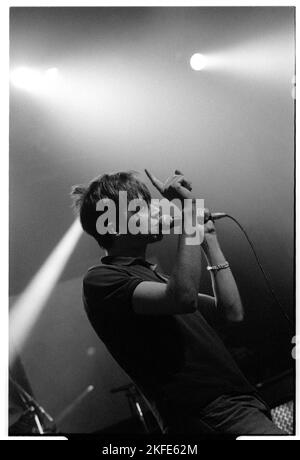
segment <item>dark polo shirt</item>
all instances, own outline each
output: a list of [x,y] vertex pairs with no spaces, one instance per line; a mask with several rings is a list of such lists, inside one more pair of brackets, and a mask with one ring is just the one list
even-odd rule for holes
[[142,391],[150,403],[155,406],[163,417],[168,418],[173,413],[194,413],[221,395],[230,394],[249,394],[255,391],[240,370],[215,330],[218,319],[217,309],[212,305],[194,313],[179,315],[142,315],[134,312],[131,301],[134,290],[139,283],[145,281],[167,282],[168,277],[157,272],[154,266],[141,258],[119,257],[108,257],[102,257],[101,264],[89,269],[83,281],[83,296],[86,312],[93,327],[112,355]]

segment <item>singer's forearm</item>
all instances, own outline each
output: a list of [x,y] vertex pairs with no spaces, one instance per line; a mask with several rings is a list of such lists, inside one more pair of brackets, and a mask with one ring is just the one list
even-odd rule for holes
[[[177,253],[173,271],[172,271],[168,285],[168,292],[171,296],[173,301],[177,303],[182,303],[183,309],[187,309],[192,311],[197,309],[200,276],[201,272],[201,249],[200,244],[188,244],[188,240],[191,239],[191,235],[187,235],[184,230],[183,232],[179,237]],[[185,209],[185,218],[191,219],[193,214],[196,212],[194,205],[189,209]],[[195,230],[195,237],[198,230]]]
[[[230,268],[226,268],[217,271],[211,272],[211,276],[214,295],[216,299],[217,307],[223,309],[226,316],[229,320],[236,321],[242,321],[244,313],[243,307],[238,289],[234,278]],[[209,265],[218,265],[224,263],[226,260],[219,244],[216,234],[207,234],[202,247]]]

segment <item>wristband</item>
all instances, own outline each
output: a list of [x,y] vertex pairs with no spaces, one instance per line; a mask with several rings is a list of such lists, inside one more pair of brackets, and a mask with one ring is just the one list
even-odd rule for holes
[[224,269],[229,268],[229,264],[227,261],[225,262],[224,263],[213,266],[207,266],[207,270],[210,271],[218,271]]

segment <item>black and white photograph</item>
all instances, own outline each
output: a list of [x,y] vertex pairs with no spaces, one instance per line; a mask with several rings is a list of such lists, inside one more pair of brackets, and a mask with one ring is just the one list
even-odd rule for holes
[[296,133],[296,6],[146,5],[100,5],[94,6],[77,5],[33,6],[9,5],[9,28],[9,305],[6,426],[7,439],[64,437],[69,440],[99,440],[98,455],[200,455],[201,441],[235,440],[241,438],[293,439],[296,434],[296,349]]

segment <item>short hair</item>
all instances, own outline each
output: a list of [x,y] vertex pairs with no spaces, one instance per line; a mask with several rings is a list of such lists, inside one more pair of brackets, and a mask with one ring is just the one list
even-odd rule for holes
[[101,211],[97,211],[96,208],[98,201],[105,198],[108,198],[114,201],[118,210],[119,191],[126,191],[128,201],[137,198],[141,198],[145,200],[149,206],[151,200],[151,196],[148,188],[138,177],[138,173],[135,171],[120,172],[100,175],[94,179],[86,186],[81,184],[72,186],[71,195],[73,202],[73,206],[75,210],[79,215],[81,224],[84,231],[95,238],[99,245],[105,249],[109,249],[113,245],[114,239],[114,235],[107,233],[102,235],[97,232],[96,226],[97,218],[101,215]]

